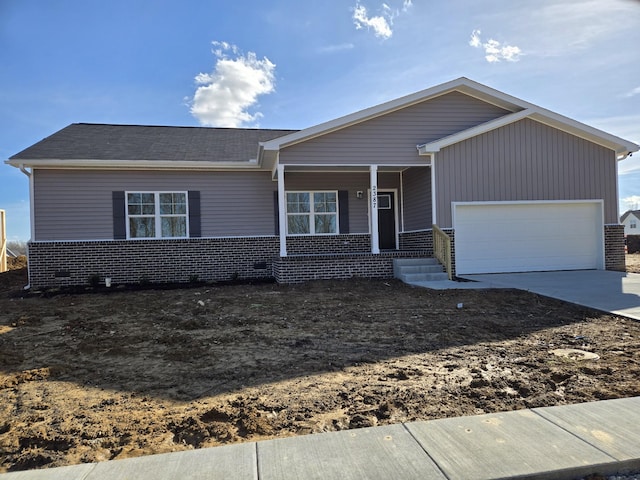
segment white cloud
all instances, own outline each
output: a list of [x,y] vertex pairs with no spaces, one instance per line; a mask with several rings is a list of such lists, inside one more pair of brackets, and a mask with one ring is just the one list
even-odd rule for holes
[[382,3],[380,15],[370,17],[366,7],[358,2],[354,8],[352,17],[357,30],[365,28],[373,30],[375,36],[385,40],[389,38],[393,35],[392,27],[394,19],[398,17],[401,13],[406,13],[413,5],[412,0],[404,0],[401,9],[395,9],[386,3]]
[[[596,61],[601,61],[616,53],[616,43],[611,43],[611,38],[615,36],[621,38],[637,31],[638,0],[539,0],[534,8],[527,2],[511,2],[509,9],[498,9],[497,13],[483,18],[484,21],[518,33],[520,40],[526,47],[527,56],[546,58],[561,57],[586,52]],[[624,40],[619,40],[621,47],[625,45]],[[510,23],[514,18],[518,19],[517,23]]]
[[640,86],[637,87],[624,94],[624,97],[629,98],[640,94]]
[[502,43],[490,38],[487,42],[482,42],[481,36],[481,30],[475,29],[472,33],[469,41],[469,45],[475,48],[483,48],[485,52],[485,59],[490,63],[500,62],[502,60],[513,62],[518,62],[522,53],[520,47],[504,44]]
[[479,30],[473,30],[469,43],[469,45],[476,48],[481,46],[482,44],[480,38],[481,31]]
[[[216,58],[216,63],[212,73],[200,73],[195,77],[195,81],[198,86],[191,102],[190,112],[203,126],[236,127],[252,125],[263,115],[259,112],[250,113],[248,109],[256,104],[259,96],[275,92],[275,65],[268,58],[258,59],[254,52],[249,52],[244,56],[237,46],[224,42],[212,42],[213,48],[212,52]],[[234,56],[229,58],[229,52]]]
[[341,44],[329,45],[322,47],[321,46],[318,50],[319,53],[333,53],[352,49],[355,47],[353,43],[343,43]]
[[600,0],[566,0],[562,2],[551,2],[541,8],[530,11],[533,18],[539,17],[546,22],[550,22],[550,27],[558,29],[564,36],[564,43],[556,44],[560,48],[588,48],[604,36],[613,31],[620,30],[623,24],[637,15],[637,2],[625,0],[611,0],[604,2]]
[[356,29],[369,28],[373,29],[375,36],[380,38],[387,39],[391,37],[393,33],[390,26],[390,19],[389,21],[383,16],[368,17],[367,9],[363,5],[357,4],[353,11],[353,18]]
[[629,210],[635,210],[640,209],[640,195],[632,195],[622,199],[622,203],[624,207],[624,211]]

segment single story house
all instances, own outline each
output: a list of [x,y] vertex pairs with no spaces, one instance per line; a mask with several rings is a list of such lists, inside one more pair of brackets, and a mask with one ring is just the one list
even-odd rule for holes
[[29,176],[31,205],[30,280],[32,287],[86,284],[90,277],[110,278],[112,283],[222,280],[270,277],[284,283],[317,279],[359,277],[393,277],[393,259],[437,256],[451,274],[579,269],[624,269],[623,227],[618,223],[617,162],[639,149],[638,145],[473,81],[461,78],[299,131],[279,130],[84,124],[73,124],[11,157],[7,162]]
[[640,235],[640,210],[629,210],[623,214],[620,219],[621,224],[624,226],[624,235]]

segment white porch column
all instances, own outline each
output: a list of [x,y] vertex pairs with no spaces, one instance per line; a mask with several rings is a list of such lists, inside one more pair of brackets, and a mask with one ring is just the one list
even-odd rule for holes
[[436,203],[437,199],[436,190],[435,164],[435,152],[431,156],[431,165],[430,169],[431,183],[431,193],[432,199],[431,197],[432,209],[432,224],[437,225],[437,207]]
[[280,251],[280,257],[287,257],[286,236],[287,225],[286,210],[285,180],[284,169],[285,171],[285,166],[281,164],[278,164],[277,169],[278,197],[279,233]]
[[377,173],[378,169],[377,165],[370,165],[370,187],[371,197],[370,201],[371,223],[371,253],[376,254],[380,254],[379,243],[378,213],[378,203],[377,194],[378,190],[377,179]]

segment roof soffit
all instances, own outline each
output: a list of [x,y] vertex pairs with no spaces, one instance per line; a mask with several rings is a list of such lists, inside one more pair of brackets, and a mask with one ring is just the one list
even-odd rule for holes
[[244,162],[187,161],[129,160],[106,160],[84,159],[9,159],[3,163],[19,168],[54,169],[110,170],[234,170],[267,170],[255,160]]

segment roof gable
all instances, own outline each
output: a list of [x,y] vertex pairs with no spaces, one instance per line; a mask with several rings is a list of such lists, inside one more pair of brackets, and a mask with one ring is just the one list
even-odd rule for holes
[[314,126],[263,143],[263,149],[268,150],[274,150],[297,143],[360,123],[428,100],[452,92],[457,91],[476,98],[509,111],[517,111],[523,109],[515,102],[517,99],[465,78],[461,78],[402,97]]
[[455,91],[463,93],[502,108],[512,113],[500,119],[493,120],[428,144],[416,145],[421,154],[430,154],[443,147],[527,117],[614,150],[619,157],[623,158],[631,152],[639,151],[640,147],[634,143],[581,123],[551,111],[465,78],[461,77],[455,80],[348,115],[262,143],[263,151],[274,151],[324,135],[437,97]]
[[623,222],[630,216],[632,216],[636,217],[636,219],[640,220],[640,210],[629,210],[622,215],[620,221]]

